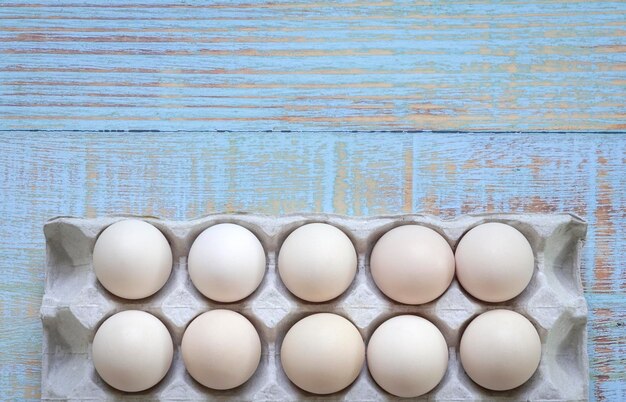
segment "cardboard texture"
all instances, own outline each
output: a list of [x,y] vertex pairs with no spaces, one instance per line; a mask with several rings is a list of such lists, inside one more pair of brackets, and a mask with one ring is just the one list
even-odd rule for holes
[[[428,319],[442,331],[449,347],[449,365],[445,377],[435,389],[418,399],[440,401],[502,400],[581,401],[588,399],[588,366],[586,332],[587,308],[580,279],[580,252],[586,231],[586,222],[571,214],[490,214],[465,216],[445,221],[429,215],[406,215],[357,218],[323,214],[268,216],[236,213],[212,215],[189,221],[168,221],[150,217],[137,217],[153,224],[162,231],[170,243],[174,258],[173,271],[166,285],[153,296],[138,301],[126,300],[112,295],[99,284],[92,269],[92,251],[97,237],[107,226],[126,217],[121,216],[92,219],[61,217],[50,220],[44,227],[47,247],[46,282],[41,311],[44,330],[43,350],[42,399],[47,400],[246,400],[327,400],[366,401],[398,399],[378,387],[365,366],[356,381],[343,391],[325,397],[303,392],[289,381],[281,368],[279,352],[282,339],[290,327],[301,318],[316,312],[332,312],[344,316],[356,325],[366,343],[375,329],[389,317],[404,314],[415,314]],[[535,256],[535,271],[530,284],[522,294],[510,301],[499,303],[485,303],[474,298],[462,289],[455,278],[446,292],[435,301],[419,306],[401,305],[384,296],[375,285],[369,272],[369,256],[376,241],[391,228],[406,224],[419,224],[433,228],[447,239],[453,249],[464,233],[476,225],[493,221],[506,223],[520,230],[530,242]],[[98,327],[104,320],[117,312],[129,309],[142,309],[161,319],[171,333],[175,349],[172,367],[162,382],[147,391],[130,394],[115,390],[100,379],[91,362],[91,343]],[[542,358],[538,370],[528,382],[514,390],[502,392],[489,391],[472,382],[462,369],[458,357],[458,345],[464,329],[475,316],[494,308],[512,309],[526,316],[538,330],[542,343]],[[219,308],[231,309],[245,315],[256,328],[262,340],[262,359],[257,371],[249,381],[234,390],[218,391],[203,387],[186,373],[180,352],[180,344],[184,330],[194,317],[206,311]],[[282,283],[276,269],[276,258],[282,241],[296,228],[309,222],[326,222],[343,230],[352,239],[358,254],[358,270],[355,280],[344,294],[329,302],[309,303],[294,297]],[[193,287],[187,272],[186,257],[195,238],[207,227],[222,222],[236,223],[248,228],[259,238],[265,249],[267,258],[266,274],[259,288],[248,298],[236,303],[217,303],[206,298]]]

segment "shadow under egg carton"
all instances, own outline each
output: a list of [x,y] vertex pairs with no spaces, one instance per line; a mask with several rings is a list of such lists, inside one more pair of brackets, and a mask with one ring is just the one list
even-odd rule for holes
[[[92,253],[97,237],[107,226],[128,216],[87,219],[61,217],[50,220],[44,227],[47,245],[46,285],[41,310],[44,329],[42,387],[42,399],[87,400],[224,400],[234,398],[238,400],[398,400],[378,387],[365,366],[356,381],[346,389],[332,395],[320,396],[302,391],[288,380],[280,365],[280,345],[288,329],[301,318],[316,312],[333,312],[345,317],[355,324],[366,343],[376,328],[388,318],[403,314],[415,314],[430,320],[441,330],[448,344],[450,358],[447,372],[440,385],[420,399],[440,401],[491,400],[588,400],[588,366],[586,346],[587,309],[580,280],[580,249],[586,233],[586,222],[571,214],[491,214],[463,216],[452,220],[443,220],[427,215],[405,215],[356,218],[324,214],[273,216],[242,214],[216,214],[189,221],[168,221],[145,217],[132,217],[147,221],[161,230],[170,243],[174,259],[172,274],[164,287],[152,296],[139,300],[127,300],[112,295],[99,284],[92,269]],[[508,302],[488,303],[476,299],[463,290],[455,278],[446,292],[434,302],[416,306],[399,304],[386,297],[376,286],[369,271],[369,256],[376,241],[391,228],[406,224],[418,224],[432,228],[442,235],[454,250],[461,236],[474,226],[486,222],[503,222],[520,230],[530,242],[535,256],[535,268],[532,280],[522,294]],[[91,343],[99,325],[114,313],[130,309],[148,311],[161,319],[171,333],[174,344],[174,359],[171,369],[161,382],[149,390],[130,394],[115,390],[99,379],[91,360]],[[496,308],[512,309],[526,316],[538,330],[542,344],[542,358],[538,370],[527,383],[511,391],[497,392],[487,390],[477,385],[464,373],[458,358],[458,347],[462,333],[471,320],[482,312]],[[262,357],[258,370],[248,382],[232,390],[218,391],[203,387],[186,373],[180,352],[180,344],[185,327],[200,313],[217,308],[231,309],[245,315],[256,328],[262,340]],[[320,303],[305,302],[291,294],[280,280],[276,267],[277,254],[286,236],[299,226],[312,222],[325,222],[342,229],[352,240],[358,255],[358,273],[346,292],[332,301]],[[236,223],[249,229],[259,238],[266,252],[266,273],[259,288],[243,301],[232,303],[217,303],[206,298],[195,289],[187,273],[186,257],[195,238],[207,227],[224,222]]]

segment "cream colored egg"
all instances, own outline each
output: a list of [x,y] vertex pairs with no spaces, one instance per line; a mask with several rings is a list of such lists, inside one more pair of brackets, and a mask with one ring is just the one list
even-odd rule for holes
[[300,227],[291,233],[284,242],[280,250],[278,258],[278,268],[281,279],[290,292],[304,300],[312,302],[321,302],[330,300],[339,296],[347,289],[355,277],[357,268],[357,256],[354,246],[346,234],[332,225],[321,223],[311,223]]
[[369,370],[373,378],[379,386],[388,392],[399,397],[412,398],[425,394],[437,386],[444,376],[448,365],[448,347],[442,334],[434,324],[427,320],[413,315],[402,315],[387,320],[377,328],[371,337],[367,347],[367,360]]
[[172,268],[172,254],[168,241],[160,231],[149,223],[135,219],[129,219],[113,223],[101,233],[96,242],[93,253],[93,266],[95,274],[101,284],[110,292],[117,296],[128,299],[140,299],[150,296],[162,288],[169,278]]
[[166,374],[171,366],[173,355],[173,344],[170,334],[165,326],[159,319],[148,313],[136,310],[128,310],[116,314],[107,319],[98,329],[95,335],[92,346],[92,358],[95,369],[101,378],[111,386],[122,391],[131,392],[143,391],[156,385]]
[[489,302],[499,302],[511,299],[520,294],[527,286],[532,278],[534,267],[534,255],[531,247],[524,235],[514,228],[505,224],[493,222],[476,226],[464,235],[460,241],[455,252],[457,277],[462,287],[473,296],[481,300]]
[[221,302],[234,302],[246,298],[258,287],[264,277],[266,261],[264,249],[256,236],[250,230],[235,224],[225,223],[212,226],[202,232],[195,240],[190,250],[188,258],[188,268],[190,277],[194,285],[202,294],[211,299]]
[[390,298],[401,303],[413,305],[427,303],[441,296],[449,286],[454,276],[455,268],[454,254],[446,240],[434,230],[423,226],[415,225],[404,225],[393,229],[383,235],[374,246],[370,260],[370,269],[374,280],[379,289]]
[[283,369],[290,380],[297,386],[306,391],[317,394],[329,394],[340,391],[350,385],[358,376],[364,364],[365,352],[364,342],[357,328],[348,320],[338,315],[329,313],[319,313],[308,316],[297,322],[287,333],[282,343],[281,350],[281,361]]
[[460,357],[462,365],[465,371],[472,380],[483,387],[496,391],[509,390],[517,387],[529,380],[538,367],[541,357],[541,343],[540,338],[535,328],[530,321],[520,314],[509,310],[493,310],[482,314],[474,319],[463,333],[460,344]]
[[197,381],[208,388],[223,390],[234,388],[246,382],[255,372],[259,364],[261,356],[261,342],[257,331],[247,318],[240,314],[230,310],[213,310],[202,314],[191,322],[184,333],[181,346],[182,354],[185,366],[190,375]]

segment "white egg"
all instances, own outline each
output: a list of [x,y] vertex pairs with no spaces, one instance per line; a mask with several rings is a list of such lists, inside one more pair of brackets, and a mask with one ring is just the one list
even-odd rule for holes
[[259,364],[261,356],[261,342],[257,331],[247,318],[240,314],[230,310],[213,310],[202,314],[191,322],[184,333],[181,346],[182,354],[185,366],[190,375],[201,384],[212,389],[222,390],[234,388],[246,382],[255,372]]
[[374,246],[370,259],[370,269],[374,280],[379,289],[390,298],[401,303],[413,305],[427,303],[441,296],[449,286],[454,276],[455,268],[454,254],[446,240],[434,230],[423,226],[415,225],[404,225],[393,229],[384,234]]
[[128,310],[116,314],[107,319],[98,329],[95,335],[92,346],[92,357],[94,366],[97,372],[104,381],[113,387],[122,391],[131,392],[143,391],[156,385],[166,374],[171,366],[173,355],[173,344],[170,334],[165,326],[159,319],[148,313],[136,310]]
[[493,222],[476,226],[464,235],[460,241],[455,252],[457,277],[462,287],[473,296],[481,300],[489,302],[502,302],[513,298],[520,294],[527,286],[532,278],[534,267],[534,255],[531,247],[524,235],[514,228],[505,224]]
[[169,278],[172,268],[172,254],[168,241],[160,231],[149,223],[135,219],[127,219],[113,224],[105,229],[99,236],[95,244],[93,255],[93,266],[95,274],[101,284],[110,292],[117,296],[128,299],[140,299],[150,296],[162,288]]
[[290,292],[304,300],[312,302],[321,302],[330,300],[339,296],[347,289],[355,277],[357,268],[357,257],[355,249],[348,236],[339,229],[331,225],[322,223],[311,223],[300,227],[291,233],[284,242],[279,252],[278,261],[278,268],[281,279]]
[[423,318],[411,315],[402,315],[387,320],[377,328],[371,337],[367,347],[367,361],[369,370],[373,378],[380,387],[392,394],[399,397],[412,398],[425,394],[437,386],[444,376],[448,365],[448,347],[442,334],[435,325]]
[[338,315],[329,313],[318,313],[304,318],[291,327],[284,338],[281,348],[281,361],[283,369],[290,380],[297,386],[306,391],[317,394],[328,394],[340,391],[350,385],[358,376],[364,364],[365,352],[364,342],[357,328],[348,320]]
[[530,321],[518,313],[508,310],[493,310],[482,314],[474,319],[463,333],[460,344],[460,358],[464,370],[473,381],[485,388],[498,391],[514,389],[529,380],[538,367],[541,357],[541,343],[540,338],[535,328]]
[[264,249],[256,236],[250,230],[235,224],[225,223],[209,227],[198,236],[191,247],[188,258],[188,266],[189,274],[194,285],[202,294],[213,300],[221,302],[234,302],[246,298],[259,286],[264,276],[266,262]]

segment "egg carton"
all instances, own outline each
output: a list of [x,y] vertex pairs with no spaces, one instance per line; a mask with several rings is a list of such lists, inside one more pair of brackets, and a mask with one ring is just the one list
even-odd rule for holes
[[[376,384],[365,366],[355,382],[342,391],[326,396],[307,393],[290,382],[280,365],[280,345],[288,329],[304,316],[319,312],[331,312],[346,317],[357,327],[366,343],[376,328],[392,316],[412,313],[430,320],[441,330],[448,344],[450,357],[447,372],[438,386],[419,399],[441,401],[499,400],[578,401],[588,400],[588,362],[586,344],[587,309],[580,278],[580,251],[586,232],[586,222],[571,214],[491,214],[464,216],[449,221],[426,215],[402,215],[358,218],[324,214],[273,216],[242,214],[216,214],[189,221],[169,221],[148,217],[139,217],[159,228],[171,244],[174,260],[172,274],[164,287],[153,296],[137,301],[119,298],[105,290],[96,279],[92,265],[92,253],[97,236],[108,226],[127,217],[120,216],[91,219],[60,217],[47,222],[44,228],[47,245],[46,282],[41,311],[44,331],[42,363],[42,399],[47,400],[241,400],[268,401],[291,400],[322,400],[371,401],[400,399],[387,393]],[[531,244],[535,258],[535,269],[531,282],[521,295],[507,302],[486,303],[474,298],[462,289],[455,278],[445,293],[435,301],[417,306],[399,304],[388,298],[376,287],[369,270],[369,256],[376,241],[391,228],[406,224],[424,225],[440,233],[454,249],[463,234],[476,225],[493,221],[509,224],[523,233]],[[92,364],[91,344],[98,326],[111,315],[127,309],[144,310],[157,316],[170,331],[174,344],[174,356],[172,366],[165,378],[150,390],[130,394],[116,390],[99,378]],[[464,329],[475,316],[495,308],[511,309],[525,315],[538,330],[543,346],[540,366],[528,382],[513,390],[502,392],[490,391],[474,383],[465,373],[459,361],[459,342]],[[185,370],[180,349],[183,332],[195,316],[212,309],[230,309],[245,315],[256,328],[262,340],[262,356],[258,369],[249,381],[232,390],[220,391],[208,389],[196,382]],[[301,300],[290,293],[281,281],[276,268],[277,253],[284,239],[297,227],[310,222],[325,222],[340,228],[350,237],[358,253],[358,270],[353,282],[344,294],[328,302],[312,303]],[[242,302],[220,303],[207,299],[193,285],[187,273],[187,255],[194,240],[206,227],[225,222],[240,224],[255,233],[265,248],[267,259],[266,274],[259,288]]]

